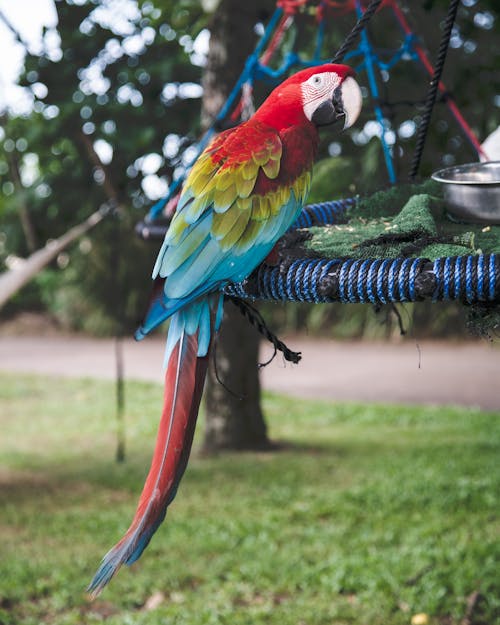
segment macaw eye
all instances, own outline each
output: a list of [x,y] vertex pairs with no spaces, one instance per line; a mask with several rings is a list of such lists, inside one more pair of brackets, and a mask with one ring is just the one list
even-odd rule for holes
[[314,75],[312,78],[312,84],[316,86],[320,86],[321,85],[323,81],[323,77],[320,75]]

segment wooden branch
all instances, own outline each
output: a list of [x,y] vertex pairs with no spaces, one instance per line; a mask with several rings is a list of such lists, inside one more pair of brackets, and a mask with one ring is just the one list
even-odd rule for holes
[[103,220],[109,211],[99,209],[89,216],[86,220],[70,229],[63,235],[57,239],[50,241],[42,248],[32,254],[18,266],[1,274],[0,275],[0,310],[9,299],[53,260],[62,251],[68,246]]
[[[53,260],[62,251],[73,242],[95,226],[113,209],[124,210],[124,205],[120,202],[118,188],[114,185],[108,170],[102,162],[94,149],[92,141],[82,132],[80,138],[87,152],[90,161],[104,172],[103,188],[111,206],[106,210],[100,209],[96,211],[80,224],[72,228],[59,238],[51,241],[24,260],[17,267],[0,274],[0,310],[9,299]],[[3,17],[0,11],[0,19]]]

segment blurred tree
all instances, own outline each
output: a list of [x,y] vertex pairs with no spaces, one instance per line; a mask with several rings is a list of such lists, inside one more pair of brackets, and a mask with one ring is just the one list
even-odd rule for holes
[[[119,219],[109,219],[69,254],[60,254],[57,266],[42,275],[32,290],[59,319],[74,327],[102,332],[112,330],[118,320],[128,328],[134,327],[140,313],[139,302],[146,298],[150,285],[147,279],[156,250],[140,241],[133,235],[133,227],[150,201],[164,194],[178,164],[182,146],[194,140],[199,123],[199,110],[201,66],[193,64],[193,38],[206,19],[198,3],[193,2],[190,13],[174,10],[175,2],[123,2],[121,12],[110,2],[75,4],[60,0],[56,4],[58,19],[57,31],[44,31],[44,53],[39,56],[27,53],[24,70],[19,82],[31,95],[34,108],[21,116],[11,112],[4,116],[2,135],[4,151],[0,158],[0,184],[4,193],[0,203],[2,219],[2,259],[11,254],[24,256],[32,249],[35,241],[42,243],[57,236],[107,202],[119,207]],[[117,302],[117,282],[127,283],[123,301]],[[112,242],[120,239],[120,251]]]

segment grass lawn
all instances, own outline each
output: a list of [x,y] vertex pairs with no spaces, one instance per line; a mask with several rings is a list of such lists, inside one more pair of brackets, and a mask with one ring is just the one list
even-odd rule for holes
[[127,461],[119,465],[114,462],[114,387],[108,382],[0,375],[0,624],[54,624],[108,623],[112,625],[268,625],[388,625],[424,623],[444,625],[489,625],[500,622],[498,500],[500,471],[498,461],[499,415],[469,409],[333,404],[266,395],[264,404],[272,439],[286,443],[280,451],[201,457],[194,452],[177,499],[139,563],[121,570],[98,600],[90,603],[84,591],[101,558],[128,526],[149,465],[161,403],[161,387],[131,382],[127,387]]

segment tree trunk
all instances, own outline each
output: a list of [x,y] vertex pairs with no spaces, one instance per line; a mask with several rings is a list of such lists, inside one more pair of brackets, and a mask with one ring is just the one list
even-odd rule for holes
[[[215,359],[217,374],[222,384],[216,378],[213,360],[210,366],[205,393],[206,422],[204,442],[205,451],[211,452],[223,449],[261,449],[269,446],[266,427],[260,404],[260,386],[258,368],[258,336],[256,332],[233,305],[227,302],[222,327],[216,342]],[[262,11],[270,11],[275,3],[270,0],[243,3],[239,0],[221,0],[210,29],[211,35],[207,64],[204,74],[203,84],[204,88],[202,122],[205,127],[211,122],[220,110],[243,68],[246,60],[256,44],[254,23],[268,16]]]
[[269,447],[269,441],[267,437],[267,430],[260,404],[260,383],[258,369],[258,337],[256,331],[231,303],[227,302],[225,308],[224,322],[216,341],[213,358],[209,368],[205,395],[206,423],[204,443],[205,450],[210,451],[226,449],[260,449]]

